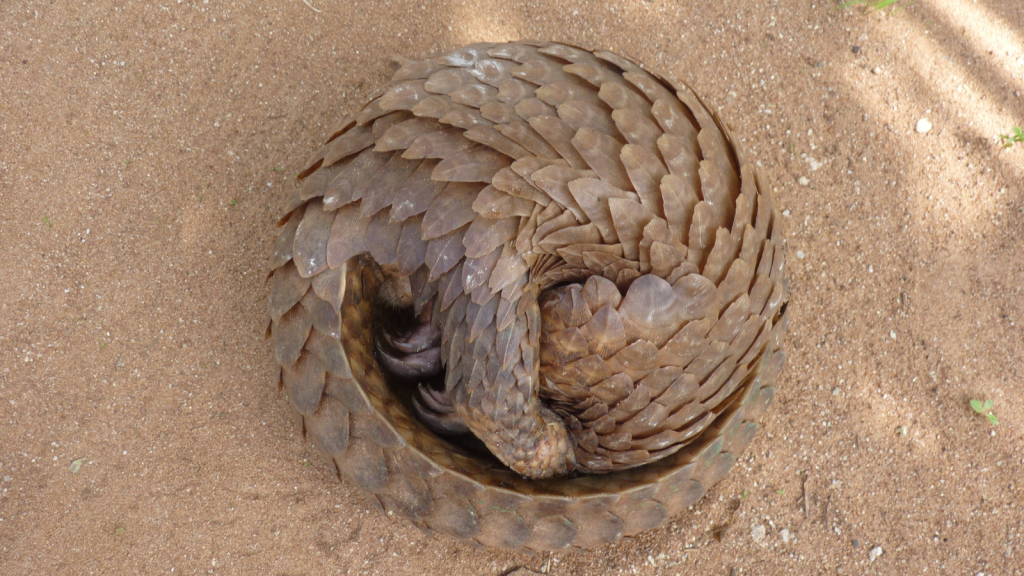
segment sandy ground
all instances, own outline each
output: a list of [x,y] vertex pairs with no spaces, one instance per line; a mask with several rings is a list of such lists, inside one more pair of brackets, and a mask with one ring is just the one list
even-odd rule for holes
[[[1024,5],[1018,0],[918,0],[892,15],[835,9],[838,1],[761,0],[584,2],[300,0],[22,1],[0,2],[0,570],[1,574],[395,574],[500,575],[522,566],[555,575],[1024,574],[1024,144],[1000,153],[994,136],[1024,122]],[[287,400],[275,389],[273,356],[265,339],[266,263],[278,214],[307,155],[391,72],[390,54],[420,55],[473,41],[545,38],[620,51],[692,84],[746,140],[787,212],[792,316],[788,363],[764,428],[737,467],[690,512],[636,540],[582,554],[527,556],[430,539],[402,521],[372,512],[353,485],[339,482],[294,428]],[[971,398],[994,400],[997,427],[969,409]],[[922,117],[934,126],[925,134],[914,130]]]

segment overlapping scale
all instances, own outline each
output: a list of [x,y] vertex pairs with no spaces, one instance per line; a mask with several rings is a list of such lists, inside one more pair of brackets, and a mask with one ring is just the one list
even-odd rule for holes
[[[490,546],[542,550],[597,546],[657,526],[696,501],[728,469],[756,431],[784,357],[781,347],[788,321],[783,237],[770,195],[717,117],[684,85],[674,85],[620,56],[551,43],[528,41],[504,44],[477,44],[424,60],[404,62],[387,86],[306,163],[270,260],[270,332],[283,388],[315,443],[379,508],[400,512],[421,528]],[[408,276],[416,313],[430,306],[441,333],[447,388],[467,425],[512,470],[480,459],[428,432],[395,398],[375,360],[371,323],[378,285],[395,275]],[[548,433],[575,469],[569,478],[550,477],[558,462],[536,451]],[[563,421],[551,427],[540,415],[545,404]]]

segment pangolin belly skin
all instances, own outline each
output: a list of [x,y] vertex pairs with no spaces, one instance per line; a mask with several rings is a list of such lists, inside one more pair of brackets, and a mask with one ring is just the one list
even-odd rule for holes
[[[303,170],[271,258],[270,328],[284,388],[315,440],[339,467],[387,508],[400,510],[421,526],[492,545],[544,549],[608,542],[650,522],[631,523],[613,512],[620,503],[657,507],[657,523],[703,493],[751,438],[784,357],[781,347],[787,323],[782,230],[769,193],[722,123],[688,87],[671,83],[618,55],[544,42],[477,44],[401,65],[388,84],[315,154]],[[396,279],[407,278],[415,315],[427,314],[441,338],[444,386],[457,415],[505,466],[479,462],[426,430],[394,397],[374,356],[372,329],[375,296]],[[496,524],[471,501],[477,496],[509,500],[505,511],[544,502],[551,514],[518,512]],[[600,528],[584,535],[578,523],[591,518]],[[566,526],[539,524],[556,517]]]

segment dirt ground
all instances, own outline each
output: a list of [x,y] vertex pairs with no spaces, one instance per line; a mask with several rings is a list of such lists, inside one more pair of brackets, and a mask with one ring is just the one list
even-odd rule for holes
[[[503,575],[520,566],[555,575],[1024,574],[1024,143],[1002,152],[994,136],[1024,122],[1024,4],[1017,0],[905,0],[893,14],[839,8],[837,0],[612,1],[307,0],[15,1],[0,2],[0,574],[394,574]],[[763,429],[735,468],[691,511],[638,539],[580,554],[529,555],[476,549],[445,539],[433,540],[399,519],[381,516],[332,472],[295,429],[286,398],[274,387],[274,359],[266,340],[266,263],[280,210],[305,159],[391,73],[390,54],[417,56],[474,41],[547,38],[628,54],[690,84],[745,138],[786,212],[792,315],[788,360]],[[972,398],[994,400],[995,427],[968,406]]]

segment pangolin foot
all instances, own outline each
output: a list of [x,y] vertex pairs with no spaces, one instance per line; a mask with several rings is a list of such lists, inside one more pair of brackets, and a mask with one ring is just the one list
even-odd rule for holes
[[471,431],[462,419],[455,411],[449,400],[446,392],[436,390],[421,383],[418,387],[419,397],[413,396],[413,405],[419,420],[436,433],[444,435],[465,434]]
[[429,378],[437,375],[443,370],[440,354],[441,332],[430,324],[429,309],[415,319],[411,323],[401,327],[390,327],[380,332],[375,342],[378,361],[393,375],[401,378],[416,380]]

